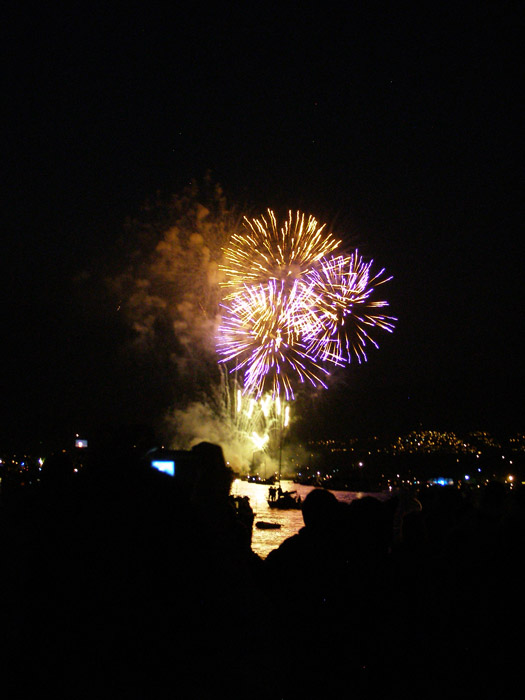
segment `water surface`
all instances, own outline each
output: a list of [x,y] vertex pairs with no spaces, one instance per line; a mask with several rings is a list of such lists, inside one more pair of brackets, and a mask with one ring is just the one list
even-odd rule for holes
[[[269,492],[269,486],[247,482],[236,478],[232,486],[231,494],[235,496],[247,496],[255,515],[252,539],[252,548],[254,552],[264,559],[272,550],[276,548],[287,538],[297,533],[304,526],[301,509],[282,510],[269,508],[267,501]],[[282,481],[281,485],[284,491],[296,491],[295,495],[300,496],[302,500],[315,487],[297,484],[290,481]],[[339,501],[350,502],[367,494],[360,492],[341,491],[331,490]],[[259,529],[255,526],[258,521],[281,524],[280,529]],[[375,493],[370,495],[383,499],[389,495]]]

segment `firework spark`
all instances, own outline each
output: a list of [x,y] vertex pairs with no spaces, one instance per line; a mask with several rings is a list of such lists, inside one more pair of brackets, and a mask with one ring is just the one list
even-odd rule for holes
[[384,270],[372,275],[372,262],[365,262],[358,253],[334,255],[340,244],[316,219],[297,212],[295,218],[290,211],[287,221],[279,228],[274,213],[269,209],[267,218],[245,220],[246,235],[233,235],[229,248],[224,251],[225,263],[222,268],[226,293],[222,305],[222,318],[216,347],[221,363],[233,363],[233,369],[243,375],[243,394],[259,398],[268,392],[275,400],[282,396],[288,401],[294,399],[294,387],[298,382],[325,387],[330,366],[344,366],[355,356],[359,362],[366,361],[367,344],[379,347],[370,334],[376,329],[392,332],[396,319],[380,312],[389,302],[373,300],[375,287],[392,279],[383,277]]
[[306,217],[305,213],[297,212],[293,215],[291,211],[283,225],[279,227],[274,212],[268,209],[268,215],[250,220],[245,217],[243,223],[245,232],[232,235],[228,248],[224,252],[224,262],[222,269],[226,278],[223,285],[228,291],[228,296],[234,296],[240,286],[261,283],[265,284],[270,280],[282,280],[297,279],[306,273],[325,256],[337,248],[340,243],[332,234],[323,232],[327,225],[320,225],[314,216]]
[[[308,326],[308,307],[314,297],[309,286],[296,280],[291,285],[271,279],[266,285],[250,286],[245,285],[229,303],[222,305],[223,315],[217,350],[222,357],[221,362],[236,361],[233,371],[244,371],[244,393],[259,398],[268,391],[274,398],[284,394],[286,401],[295,398],[291,380],[292,375],[301,382],[310,381],[313,386],[325,385],[323,379],[329,373],[307,350],[302,339],[305,330],[310,330]],[[311,322],[316,322],[315,316],[311,314]]]
[[235,414],[232,418],[232,423],[238,436],[244,442],[250,446],[252,460],[255,452],[266,454],[276,449],[276,443],[282,430],[288,428],[290,417],[290,407],[288,403],[281,401],[280,397],[272,398],[269,393],[256,400],[253,396],[244,396],[239,388],[235,394],[235,399],[233,408]]
[[365,262],[357,250],[349,256],[336,256],[323,260],[322,265],[308,274],[308,279],[315,289],[318,316],[316,324],[311,324],[310,329],[305,335],[308,352],[324,361],[340,365],[351,361],[354,356],[360,363],[367,360],[366,351],[368,342],[378,349],[378,344],[370,334],[373,329],[381,329],[392,333],[396,319],[378,312],[377,310],[388,306],[388,301],[373,299],[375,290],[379,285],[390,281],[393,277],[383,278],[384,269],[373,275],[371,271],[373,261]]

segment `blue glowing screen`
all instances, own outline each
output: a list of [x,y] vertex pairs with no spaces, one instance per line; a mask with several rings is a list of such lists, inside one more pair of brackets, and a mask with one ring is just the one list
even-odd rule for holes
[[175,476],[175,462],[172,460],[152,460],[151,466],[160,471],[168,474],[171,476]]

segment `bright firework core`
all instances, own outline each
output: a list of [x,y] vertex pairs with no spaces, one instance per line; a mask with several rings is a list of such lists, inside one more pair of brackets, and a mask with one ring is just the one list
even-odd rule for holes
[[242,395],[242,391],[238,389],[235,401],[235,416],[234,421],[238,434],[243,436],[250,441],[252,452],[252,466],[255,466],[256,456],[262,457],[263,453],[276,453],[281,442],[283,433],[289,425],[290,411],[290,406],[281,401],[279,397],[274,399],[268,394],[257,400],[253,397],[249,398]]
[[378,347],[371,334],[378,330],[393,331],[396,318],[379,313],[389,302],[373,299],[376,287],[390,279],[383,277],[384,269],[372,275],[372,261],[364,262],[356,250],[349,254],[339,251],[340,243],[313,217],[297,212],[279,226],[274,213],[268,209],[268,216],[244,221],[245,233],[233,235],[224,254],[225,263],[221,267],[224,277],[225,296],[222,305],[222,317],[216,345],[220,363],[225,363],[242,378],[242,392],[245,397],[257,400],[267,394],[275,401],[294,399],[294,386],[308,382],[314,387],[324,386],[331,366],[346,366],[354,356],[359,362],[366,361],[367,344]]

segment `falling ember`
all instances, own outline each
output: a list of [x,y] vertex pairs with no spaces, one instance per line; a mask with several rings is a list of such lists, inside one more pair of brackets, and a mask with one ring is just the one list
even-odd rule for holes
[[260,436],[257,432],[253,431],[251,435],[254,450],[262,451],[268,443],[269,439],[269,435],[267,434]]
[[224,251],[225,262],[223,266],[225,295],[216,348],[221,363],[231,363],[232,371],[240,373],[243,379],[242,394],[258,399],[268,393],[276,402],[282,397],[289,401],[294,399],[294,388],[300,382],[325,387],[330,366],[344,366],[355,356],[359,362],[366,361],[366,345],[378,346],[372,335],[377,330],[393,331],[396,319],[380,312],[389,302],[374,299],[375,287],[392,279],[383,277],[384,270],[372,275],[372,262],[365,262],[357,250],[350,255],[334,254],[340,244],[314,217],[290,212],[284,224],[279,227],[274,213],[268,209],[268,217],[244,221],[246,233],[232,236],[229,247]]
[[[282,400],[279,396],[274,399],[268,393],[257,400],[249,396],[243,396],[239,390],[236,396],[234,411],[233,422],[238,438],[249,447],[251,455],[255,451],[261,453],[268,453],[275,449],[275,443],[282,429],[288,427],[290,416],[290,405]],[[281,417],[284,411],[284,423]]]

